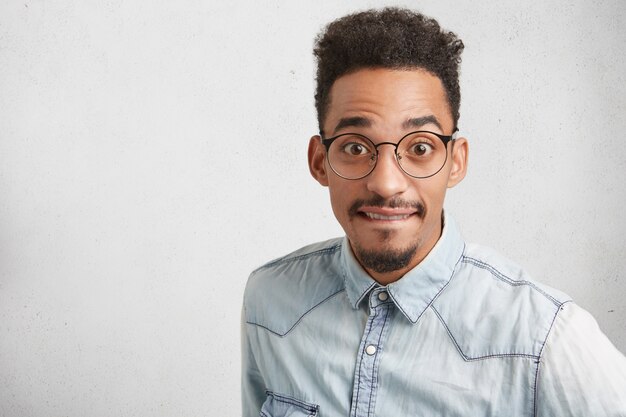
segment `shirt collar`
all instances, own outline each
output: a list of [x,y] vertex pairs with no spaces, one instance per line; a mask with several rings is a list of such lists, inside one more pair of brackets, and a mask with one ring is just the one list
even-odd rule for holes
[[[449,281],[457,263],[460,259],[464,249],[464,242],[452,217],[444,213],[444,224],[441,237],[427,256],[414,268],[397,281],[387,285],[387,291],[393,301],[406,318],[413,323],[417,322],[423,312]],[[373,287],[379,286],[360,265],[353,254],[347,237],[345,237],[341,249],[341,260],[344,273],[345,285],[348,298],[353,308],[357,309],[360,303]]]

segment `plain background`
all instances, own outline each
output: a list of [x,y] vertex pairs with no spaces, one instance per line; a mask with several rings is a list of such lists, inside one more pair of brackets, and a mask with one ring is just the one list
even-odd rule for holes
[[[251,269],[306,244],[343,234],[330,211],[327,192],[310,178],[306,164],[307,139],[315,133],[313,39],[325,23],[349,12],[391,3],[367,1],[99,1],[7,0],[0,2],[0,416],[230,416],[239,415],[239,325],[242,291]],[[466,239],[488,245],[522,264],[537,280],[566,292],[595,316],[603,330],[621,351],[626,351],[625,219],[626,119],[626,7],[622,0],[573,2],[563,0],[524,2],[432,0],[400,3],[435,17],[464,40],[460,129],[470,140],[470,165],[467,179],[448,194],[447,209],[455,216]]]

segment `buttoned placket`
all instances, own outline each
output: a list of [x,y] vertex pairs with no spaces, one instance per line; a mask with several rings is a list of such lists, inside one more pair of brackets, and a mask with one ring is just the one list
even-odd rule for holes
[[391,315],[394,310],[394,305],[384,287],[377,287],[370,292],[369,299],[369,316],[364,330],[359,348],[355,370],[351,412],[350,417],[367,417],[374,416],[375,403],[378,385],[378,369],[383,351],[384,344],[390,324]]

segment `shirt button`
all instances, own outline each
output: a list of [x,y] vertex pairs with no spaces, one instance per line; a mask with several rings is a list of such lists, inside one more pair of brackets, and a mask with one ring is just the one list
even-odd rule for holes
[[377,349],[374,345],[368,345],[365,350],[368,355],[374,355],[376,353]]
[[386,301],[388,298],[388,293],[386,292],[380,292],[378,295],[378,299],[381,301]]

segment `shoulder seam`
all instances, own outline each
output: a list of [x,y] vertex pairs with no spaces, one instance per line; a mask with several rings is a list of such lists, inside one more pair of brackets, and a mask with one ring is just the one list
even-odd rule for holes
[[[488,263],[463,255],[463,259],[462,262],[471,264],[479,268],[485,269],[493,274],[498,279],[512,286],[528,286],[541,294],[552,302],[555,306],[560,307],[564,303],[558,300],[540,288],[533,282],[525,280],[515,280],[507,276]],[[567,300],[564,302],[571,301],[572,300]]]
[[533,390],[533,416],[536,417],[537,415],[538,408],[537,402],[538,380],[541,361],[545,346],[553,328],[559,313],[562,311],[563,305],[567,303],[572,302],[572,300],[566,300],[559,305],[554,315],[553,319],[547,332],[539,353],[539,356],[536,361],[536,365],[535,378]]
[[305,259],[310,257],[323,255],[336,252],[338,248],[342,247],[340,242],[335,245],[307,253],[301,255],[293,256],[288,255],[269,262],[259,267],[252,271],[251,275],[252,275],[264,269],[268,268],[293,261]]

